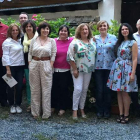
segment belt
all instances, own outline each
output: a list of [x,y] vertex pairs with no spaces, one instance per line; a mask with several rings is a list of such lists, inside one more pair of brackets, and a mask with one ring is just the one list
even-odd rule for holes
[[39,58],[39,57],[34,56],[31,58],[37,61],[39,61],[42,60],[40,61],[50,60],[50,57],[43,57]]

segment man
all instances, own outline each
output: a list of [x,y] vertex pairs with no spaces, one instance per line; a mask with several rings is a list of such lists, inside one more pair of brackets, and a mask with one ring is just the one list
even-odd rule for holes
[[[138,89],[140,89],[140,19],[139,19],[136,24],[136,28],[139,30],[137,32],[133,34],[134,37],[137,42],[138,46],[138,56],[137,63],[138,61],[136,72],[137,77]],[[138,101],[138,92],[134,92],[131,94],[131,98],[133,103],[133,111],[136,111],[134,112],[139,113],[140,114],[139,112],[140,110],[140,109]]]
[[28,20],[28,18],[29,18],[27,13],[25,12],[21,12],[19,16],[19,21],[21,26],[20,26],[22,37],[24,33],[23,34],[22,26],[24,22]]
[[7,103],[7,97],[6,88],[6,84],[4,80],[3,81],[2,76],[6,74],[6,70],[4,66],[3,68],[2,61],[2,44],[6,38],[8,27],[8,26],[1,23],[1,20],[0,22],[0,100],[1,106],[5,107],[5,106],[9,105]]

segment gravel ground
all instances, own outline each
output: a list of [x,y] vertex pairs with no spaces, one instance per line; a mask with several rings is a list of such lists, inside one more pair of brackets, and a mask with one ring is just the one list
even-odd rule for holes
[[71,111],[69,111],[62,117],[58,117],[55,113],[50,119],[46,120],[39,119],[37,120],[33,119],[31,115],[25,111],[24,110],[22,114],[17,114],[13,115],[8,113],[9,112],[9,108],[0,108],[0,140],[140,140],[140,120],[139,118],[135,119],[131,117],[131,122],[128,124],[124,124],[126,125],[116,123],[115,119],[116,121],[117,116],[113,116],[108,120],[103,119],[99,120],[96,117],[95,113],[87,113],[88,117],[87,119],[83,119],[79,118],[78,122],[74,122],[71,117]]

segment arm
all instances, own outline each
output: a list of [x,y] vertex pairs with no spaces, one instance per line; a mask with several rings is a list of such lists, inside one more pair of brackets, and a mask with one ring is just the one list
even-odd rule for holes
[[137,61],[138,51],[138,47],[136,42],[135,42],[132,47],[132,74],[131,72],[130,80],[131,82],[134,81],[136,68],[137,66]]
[[6,68],[7,72],[6,70],[7,77],[10,77],[11,79],[11,73],[10,66],[6,66]]
[[79,74],[78,69],[77,71],[77,67],[74,61],[70,61],[70,64],[72,68],[73,74],[75,78],[78,78]]
[[53,69],[53,65],[55,60],[57,50],[56,43],[54,39],[51,40],[52,45],[51,50],[51,61],[50,59],[51,66]]
[[33,39],[32,40],[29,48],[28,57],[28,63],[30,63],[32,59],[32,52],[34,40],[35,41],[37,40]]

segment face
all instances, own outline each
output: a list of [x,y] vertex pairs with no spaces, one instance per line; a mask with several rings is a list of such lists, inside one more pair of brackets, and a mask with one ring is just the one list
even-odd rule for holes
[[12,38],[14,38],[15,40],[15,37],[16,39],[19,33],[18,27],[17,26],[13,26],[12,29],[12,34],[11,32]]
[[66,27],[63,27],[62,30],[59,31],[59,38],[62,39],[66,39],[68,36],[68,32]]
[[29,33],[33,33],[33,28],[31,24],[29,23],[28,23],[25,29],[26,33],[29,34]]
[[136,25],[137,29],[140,30],[140,19],[139,21]]
[[44,27],[46,28],[41,28],[41,36],[47,37],[49,34],[49,30],[50,32],[49,27]]
[[82,27],[81,32],[81,38],[87,38],[89,34],[89,31],[87,26],[86,25]]
[[98,31],[99,29],[100,34],[102,34],[107,33],[108,27],[106,22],[105,22],[100,25]]
[[129,31],[128,27],[124,26],[122,26],[121,32],[124,37],[127,37],[129,35]]
[[19,15],[19,21],[21,25],[26,21],[28,20],[28,16],[26,14],[23,14]]

